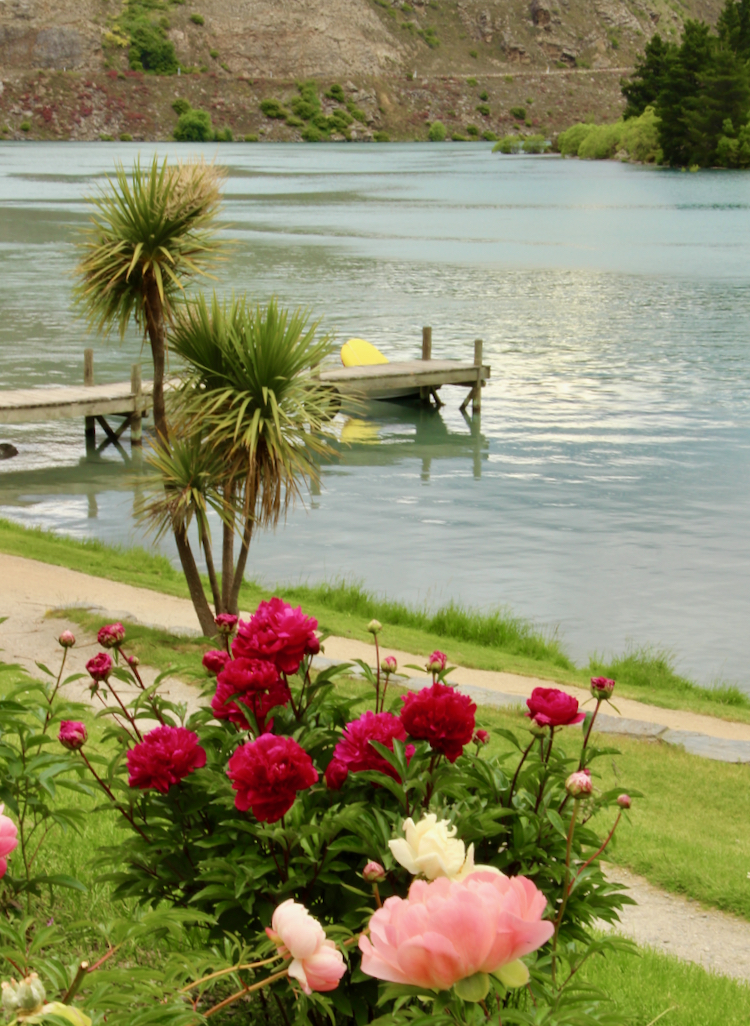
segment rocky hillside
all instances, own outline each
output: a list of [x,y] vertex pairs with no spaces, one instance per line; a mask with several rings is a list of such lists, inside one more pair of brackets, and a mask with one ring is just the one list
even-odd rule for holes
[[[503,133],[516,127],[553,132],[582,117],[615,118],[621,106],[619,81],[654,30],[676,39],[686,16],[715,21],[722,0],[123,0],[0,0],[0,127],[5,138],[170,137],[177,120],[171,104],[178,98],[210,112],[215,127],[229,127],[235,137],[300,138],[300,125],[261,114],[260,102],[273,98],[286,105],[297,95],[295,81],[315,78],[322,94],[335,82],[341,85],[350,108],[361,112],[345,135],[357,137],[425,138],[427,122],[440,118],[451,133]],[[133,68],[133,40],[144,25],[180,68],[180,74],[152,75]]]

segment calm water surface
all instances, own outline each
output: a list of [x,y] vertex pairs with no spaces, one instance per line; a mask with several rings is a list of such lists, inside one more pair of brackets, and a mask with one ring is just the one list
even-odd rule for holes
[[[491,155],[487,146],[368,146],[222,145],[218,157],[228,167],[227,216],[238,244],[216,287],[311,307],[342,343],[352,333],[372,339],[393,359],[418,356],[421,324],[433,325],[433,355],[469,359],[474,337],[482,337],[492,370],[480,421],[467,422],[458,411],[462,390],[442,389],[447,405],[439,414],[376,403],[362,417],[341,419],[348,446],[324,473],[322,493],[278,531],[254,543],[249,573],[269,582],[356,576],[378,592],[433,604],[455,597],[479,608],[502,604],[542,625],[559,629],[572,655],[582,661],[590,651],[621,651],[628,643],[661,645],[675,652],[680,669],[702,681],[730,680],[750,690],[750,353],[750,177],[741,173],[682,174],[609,164]],[[80,382],[85,338],[69,302],[75,238],[86,217],[84,199],[118,159],[131,163],[136,148],[117,144],[4,144],[0,149],[0,388]],[[134,487],[113,450],[86,461],[81,423],[0,428],[0,441],[14,441],[22,455],[0,465],[0,515],[80,537],[91,535],[128,544],[143,541],[131,521]],[[125,379],[140,347],[135,335],[125,344],[94,341],[98,381]]]

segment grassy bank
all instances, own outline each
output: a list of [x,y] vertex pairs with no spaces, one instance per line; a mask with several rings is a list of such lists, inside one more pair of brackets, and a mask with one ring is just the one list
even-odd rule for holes
[[[446,650],[452,662],[468,667],[510,672],[586,687],[591,674],[613,676],[618,682],[618,694],[665,708],[678,708],[750,723],[750,701],[737,687],[702,688],[677,673],[668,654],[647,649],[633,650],[612,661],[594,656],[589,667],[577,669],[558,638],[503,610],[480,612],[454,603],[434,611],[375,596],[354,582],[337,582],[311,586],[299,585],[280,589],[286,599],[300,604],[332,633],[371,642],[364,625],[374,617],[388,627],[387,645],[425,655],[437,648]],[[163,556],[140,549],[123,549],[93,541],[80,541],[0,520],[0,551],[65,567],[102,578],[188,599],[188,591],[182,574]],[[273,593],[254,582],[245,582],[241,594],[241,606],[248,610]]]
[[[728,874],[739,850],[747,850],[750,840],[750,768],[711,764],[666,747],[634,741],[621,743],[622,752],[600,786],[610,786],[616,769],[621,784],[644,790],[647,795],[635,803],[629,820],[621,824],[616,852],[618,860],[631,865],[633,852],[647,852],[652,870],[667,865],[674,875],[671,882],[689,893],[691,882],[698,886],[709,879],[716,892],[714,904],[750,915],[750,904],[742,901],[742,884]],[[668,1010],[664,1020],[674,1026],[742,1026],[750,1015],[750,987],[657,952],[642,949],[635,955],[621,953],[591,960],[581,972],[581,980],[600,988],[615,1000],[629,1026],[647,1026]],[[112,901],[109,885],[99,880],[98,848],[117,844],[121,827],[113,813],[86,816],[82,832],[65,834],[62,842],[45,848],[41,870],[72,875],[87,884],[87,893],[59,889],[41,896],[33,912],[42,920],[51,917],[62,927],[82,918],[97,920],[128,914],[128,903]],[[477,718],[492,731],[491,745],[498,749],[505,744],[498,733],[503,726],[518,730],[523,724],[518,714],[482,708]],[[0,665],[0,695],[28,677],[17,668]],[[340,686],[361,699],[362,705],[371,704],[370,690],[359,682],[343,682]],[[92,712],[82,713],[93,742],[98,744],[103,721],[95,719]],[[181,657],[196,658],[183,639],[172,638],[173,651]],[[560,741],[571,749],[581,741],[579,731],[562,732]],[[687,843],[692,832],[692,845],[674,844],[677,831]],[[688,790],[692,796],[689,807],[678,799]],[[720,796],[731,795],[732,815]],[[157,644],[154,637],[141,639],[143,644]],[[80,798],[83,805],[93,807],[95,802]],[[659,877],[646,873],[657,883]]]

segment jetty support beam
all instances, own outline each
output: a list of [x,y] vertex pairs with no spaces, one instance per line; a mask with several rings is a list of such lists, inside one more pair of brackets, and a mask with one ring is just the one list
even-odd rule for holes
[[[94,355],[92,347],[84,350],[84,386],[94,386]],[[94,417],[87,416],[85,419],[85,438],[87,454],[94,451],[96,443],[96,422]]]
[[[432,337],[432,330],[431,326],[424,326],[422,329],[422,360],[427,361],[431,360]],[[424,402],[430,403],[431,389],[428,387],[420,387],[420,399]]]

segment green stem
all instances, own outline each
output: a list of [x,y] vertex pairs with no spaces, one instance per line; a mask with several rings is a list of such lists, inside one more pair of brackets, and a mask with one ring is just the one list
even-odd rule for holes
[[553,986],[555,983],[558,940],[560,927],[569,895],[570,864],[571,858],[572,844],[578,812],[579,800],[576,798],[570,822],[567,838],[565,868],[563,895],[559,911],[554,924],[552,959],[551,969]]

